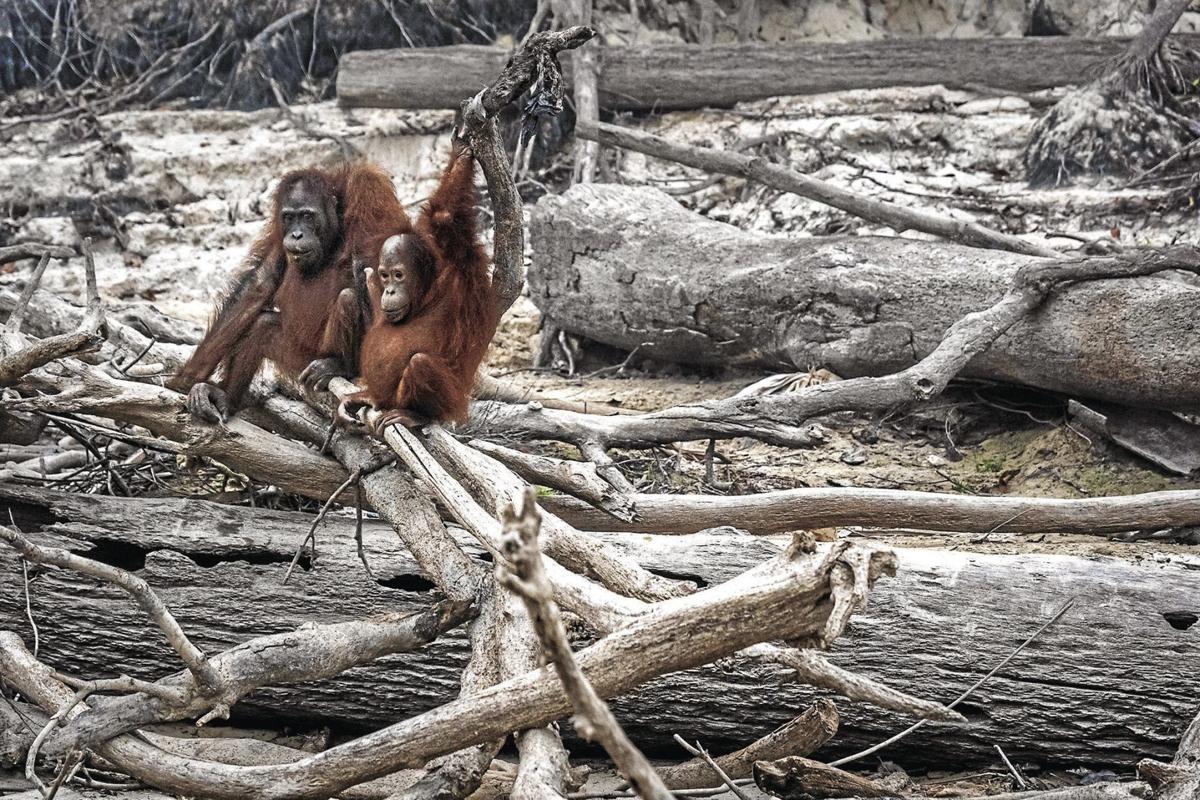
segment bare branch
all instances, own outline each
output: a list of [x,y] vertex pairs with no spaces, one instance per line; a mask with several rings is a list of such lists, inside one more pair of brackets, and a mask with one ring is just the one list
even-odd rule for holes
[[[78,328],[75,332],[30,341],[19,333],[17,327],[6,328],[4,338],[0,340],[0,386],[12,384],[20,380],[29,372],[57,359],[99,347],[106,338],[107,330],[102,300],[99,296],[90,239],[84,240],[86,293],[86,309]],[[23,320],[33,291],[29,291],[28,296],[23,293],[14,312],[18,327]],[[40,266],[34,277],[39,280],[44,267]],[[26,290],[35,285],[32,279]],[[17,352],[4,352],[15,347]]]
[[501,136],[493,118],[502,109],[537,83],[534,93],[535,99],[546,96],[547,104],[533,113],[552,114],[561,109],[562,77],[557,55],[560,50],[577,48],[596,35],[590,28],[577,27],[557,32],[531,33],[509,59],[494,82],[462,105],[463,133],[484,173],[494,213],[493,256],[493,278],[498,316],[508,309],[520,293],[524,283],[524,226],[521,201],[512,178],[511,167]]
[[19,332],[30,302],[40,283],[51,258],[50,254],[47,252],[42,254],[41,258],[25,284],[15,307],[10,314],[5,326],[9,332]]
[[833,185],[783,166],[773,164],[761,157],[747,156],[732,152],[677,144],[656,135],[606,123],[596,124],[581,120],[576,127],[576,136],[606,145],[628,149],[700,169],[748,178],[780,190],[821,202],[872,222],[889,226],[898,231],[916,230],[975,247],[997,249],[1050,258],[1063,257],[1059,252],[989,228],[922,209],[913,209],[873,199]]
[[473,393],[473,397],[480,400],[497,400],[505,403],[522,404],[537,404],[543,407],[602,416],[635,415],[641,413],[605,402],[573,401],[550,396],[528,389],[521,389],[509,383],[490,376],[481,371],[477,375]]
[[796,680],[820,688],[830,689],[850,699],[863,701],[881,707],[926,719],[948,722],[966,722],[965,718],[960,714],[939,703],[920,699],[880,683],[872,679],[836,666],[814,651],[780,647],[768,644],[762,644],[746,650],[741,655],[784,666],[794,670]]
[[[836,734],[840,722],[836,706],[828,699],[820,699],[802,713],[766,736],[733,753],[717,757],[716,762],[731,778],[750,778],[753,762],[761,760],[774,760],[790,755],[807,755],[819,749]],[[692,789],[712,786],[711,769],[705,760],[696,758],[683,763],[660,768],[659,773],[671,789]]]
[[62,259],[69,259],[78,254],[72,248],[54,245],[48,245],[36,243],[23,243],[10,246],[0,247],[0,264],[27,259],[48,257]]
[[[385,614],[362,620],[306,627],[300,630],[255,638],[213,656],[209,661],[222,680],[222,698],[228,705],[264,686],[317,680],[334,676],[383,656],[416,650],[472,617],[476,611],[471,603],[447,601],[415,614]],[[194,718],[207,712],[212,704],[193,677],[188,673],[167,677],[153,685],[188,698],[186,703],[166,703],[160,696],[133,695],[110,699],[80,713],[54,742],[55,752],[94,747],[115,736],[153,724]]]
[[671,793],[643,755],[629,739],[610,710],[581,671],[568,644],[564,628],[542,565],[537,539],[541,521],[532,489],[527,489],[519,512],[512,506],[505,511],[503,549],[507,562],[496,566],[496,576],[499,581],[522,598],[547,658],[554,666],[575,711],[574,723],[587,740],[599,741],[638,794],[647,800],[671,800]]
[[620,520],[632,522],[634,518],[633,506],[627,494],[616,491],[611,483],[601,479],[595,464],[591,462],[568,461],[535,454],[529,454],[476,438],[467,442],[471,447],[500,462],[530,483],[556,489],[584,500],[591,505]]
[[744,792],[699,743],[692,745],[676,733],[673,738],[688,752],[702,760],[716,775],[719,780],[726,786],[741,800],[751,800],[750,796]]
[[828,798],[852,797],[859,798],[881,798],[895,796],[895,791],[868,779],[823,763],[798,756],[789,756],[774,762],[757,762],[753,768],[755,783],[764,791],[777,797],[795,800],[801,797]]
[[961,532],[1073,533],[1104,536],[1139,529],[1153,530],[1200,525],[1200,490],[1177,490],[1117,496],[1070,499],[1004,496],[983,496],[873,488],[841,487],[792,489],[733,496],[703,495],[631,495],[636,520],[626,524],[576,498],[557,496],[542,498],[543,506],[581,530],[687,534],[728,524],[760,535],[826,527],[851,526]]

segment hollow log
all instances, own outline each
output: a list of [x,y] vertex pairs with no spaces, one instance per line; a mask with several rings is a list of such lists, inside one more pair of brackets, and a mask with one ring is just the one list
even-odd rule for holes
[[[1044,555],[1002,556],[928,550],[902,550],[898,579],[878,583],[869,607],[831,654],[832,660],[925,698],[949,701],[1005,656],[1071,596],[1078,598],[1069,612],[961,707],[971,727],[929,725],[883,753],[907,765],[988,765],[1000,743],[1009,755],[1045,763],[1131,765],[1144,756],[1170,757],[1195,710],[1194,664],[1200,655],[1199,628],[1183,629],[1199,610],[1200,573],[1172,564],[1133,565],[1120,561]],[[135,570],[159,592],[195,643],[209,651],[311,622],[329,622],[428,606],[432,589],[386,525],[369,522],[363,536],[376,580],[368,579],[355,554],[352,518],[333,516],[318,531],[318,562],[281,584],[287,561],[312,520],[305,515],[173,499],[130,499],[62,494],[0,485],[0,511],[41,542],[62,544]],[[634,741],[652,753],[680,757],[672,732],[703,740],[716,755],[742,747],[796,715],[818,693],[787,682],[776,668],[738,660],[667,676],[612,704]],[[343,730],[382,726],[453,699],[467,648],[457,631],[418,653],[391,657],[330,681],[258,691],[234,707],[236,721],[330,726]],[[124,673],[155,680],[180,666],[140,611],[119,591],[57,570],[39,573],[29,588],[43,659],[60,670],[92,679]],[[709,584],[724,581],[777,552],[778,543],[724,529],[674,538],[614,533],[604,537],[652,570]],[[892,713],[842,701],[840,734],[816,759],[872,745],[912,722]],[[0,550],[0,621],[28,638],[23,580],[13,552]],[[462,543],[477,559],[483,555],[464,533]]]
[[[855,42],[608,47],[598,52],[600,106],[610,110],[643,111],[723,107],[761,98],[869,88],[942,84],[981,85],[1020,93],[1076,83],[1125,50],[1130,40],[1116,38],[1032,37],[1028,38],[898,39]],[[346,107],[457,108],[462,101],[489,83],[510,55],[506,49],[476,45],[347,52],[340,61],[337,82],[338,103]],[[575,54],[564,54],[562,59],[569,81]],[[1200,36],[1180,35],[1179,42],[1195,48]]]
[[[533,261],[528,273],[531,298],[550,324],[593,340],[664,361],[706,365],[750,365],[789,372],[821,365],[844,377],[887,374],[906,368],[933,350],[951,324],[972,311],[984,310],[1002,296],[1016,270],[1038,259],[1025,255],[902,238],[854,237],[791,238],[746,232],[688,211],[654,188],[594,184],[576,186],[559,196],[545,196],[533,210],[531,225]],[[971,362],[964,374],[1134,405],[1181,410],[1200,408],[1200,385],[1191,377],[1200,354],[1199,288],[1166,276],[1089,282],[1066,287]]]

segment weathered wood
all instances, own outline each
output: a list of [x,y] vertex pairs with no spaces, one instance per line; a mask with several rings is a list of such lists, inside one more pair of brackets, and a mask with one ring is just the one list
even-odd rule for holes
[[896,792],[861,776],[800,756],[791,756],[775,761],[761,761],[753,764],[753,778],[760,789],[784,800],[822,800],[826,798],[873,798],[894,796]]
[[[770,761],[792,755],[806,755],[816,750],[830,740],[837,732],[839,718],[836,705],[823,697],[794,719],[743,749],[715,758],[717,765],[732,779],[751,777],[754,762],[762,760]],[[664,781],[673,789],[701,788],[713,785],[715,776],[712,767],[702,758],[697,757],[682,763],[661,767],[659,771]]]
[[[739,102],[777,96],[908,85],[982,85],[1021,93],[1077,83],[1096,72],[1106,60],[1121,55],[1131,40],[1119,38],[1032,37],[1028,38],[900,39],[831,43],[696,45],[662,45],[638,47],[608,47],[598,52],[600,106],[612,110],[664,110],[730,106]],[[445,47],[347,52],[340,61],[337,82],[338,103],[346,107],[454,108],[489,82],[509,57],[509,51],[490,46],[460,45]],[[570,81],[575,54],[563,54],[564,69]],[[1172,38],[1196,48],[1200,36],[1182,35]]]
[[[971,312],[987,308],[1004,294],[1016,270],[1035,261],[1029,256],[898,238],[854,237],[787,238],[746,232],[687,211],[662,192],[646,187],[577,185],[562,195],[542,197],[531,218],[533,261],[528,273],[531,298],[549,322],[570,332],[657,359],[707,365],[754,365],[790,371],[822,365],[845,377],[888,374],[910,366],[937,346],[949,325]],[[1013,382],[1128,404],[1174,409],[1200,409],[1200,384],[1190,378],[1200,354],[1200,322],[1195,314],[1200,288],[1168,277],[1084,283],[1063,289],[969,364],[965,375]]]
[[569,495],[549,495],[541,501],[544,507],[579,529],[598,531],[626,530],[653,533],[690,533],[727,524],[759,535],[799,530],[852,525],[870,528],[901,528],[961,532],[1072,533],[1101,536],[1137,530],[1200,526],[1200,490],[1179,490],[1115,496],[1071,499],[959,494],[848,487],[812,487],[733,496],[642,494],[628,496],[635,513],[633,521],[622,521]]
[[[1175,630],[1162,615],[1181,610],[1197,611],[1200,574],[1171,564],[1140,565],[1060,556],[1002,556],[907,549],[897,579],[878,583],[867,612],[855,618],[850,636],[832,652],[833,660],[921,697],[946,701],[958,694],[1054,612],[1067,596],[1079,598],[1071,611],[961,708],[977,724],[969,728],[929,725],[883,753],[909,764],[990,764],[998,742],[1011,757],[1070,763],[1131,765],[1142,756],[1169,757],[1196,709],[1193,665],[1200,653],[1196,630]],[[330,622],[428,606],[432,589],[385,524],[368,523],[364,541],[377,581],[368,580],[355,554],[352,519],[334,516],[318,532],[318,563],[282,586],[283,571],[311,519],[304,515],[231,507],[197,501],[71,496],[0,485],[0,515],[11,508],[21,529],[86,550],[90,556],[133,568],[159,592],[195,643],[209,650],[313,622]],[[612,703],[634,741],[653,753],[680,755],[669,735],[679,730],[703,741],[716,755],[746,745],[795,715],[817,693],[779,681],[780,671],[741,661],[670,675]],[[331,681],[258,691],[234,708],[239,719],[356,727],[384,725],[454,698],[467,651],[461,634],[454,632],[419,653],[389,658]],[[57,571],[42,574],[32,583],[32,608],[41,630],[41,654],[55,668],[90,678],[122,673],[155,679],[180,667],[151,625],[121,592]],[[677,537],[613,534],[604,538],[657,572],[713,584],[764,560],[779,549],[771,540],[721,531]],[[909,724],[908,718],[845,702],[834,754],[873,744]],[[20,568],[11,550],[0,550],[0,616],[4,626],[27,635]],[[461,541],[477,559],[481,552],[464,534]]]

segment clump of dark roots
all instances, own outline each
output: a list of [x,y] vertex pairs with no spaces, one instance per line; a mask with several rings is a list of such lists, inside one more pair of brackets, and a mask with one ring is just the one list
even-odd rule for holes
[[1122,58],[1102,77],[1067,95],[1036,123],[1024,156],[1027,180],[1033,187],[1058,186],[1084,175],[1126,177],[1142,177],[1168,161],[1183,167],[1179,154],[1191,152],[1190,144],[1200,136],[1200,99],[1195,78],[1200,77],[1200,54],[1168,43],[1149,59]]
[[1,0],[0,5],[0,118],[33,114],[63,116],[86,107],[96,114],[126,108],[160,107],[253,109],[331,96],[339,55],[348,50],[495,42],[521,37],[533,13],[536,0],[443,0],[437,3],[400,0],[253,0],[124,0],[106,3],[53,0]]

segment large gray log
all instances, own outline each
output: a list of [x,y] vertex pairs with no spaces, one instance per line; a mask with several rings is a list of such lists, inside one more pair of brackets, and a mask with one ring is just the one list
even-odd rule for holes
[[[943,243],[879,237],[792,238],[749,233],[691,212],[654,188],[579,184],[560,196],[547,195],[532,209],[531,234],[533,261],[528,273],[530,296],[547,319],[566,331],[662,360],[711,365],[753,365],[790,371],[822,365],[845,377],[886,374],[906,368],[935,348],[948,326],[970,312],[986,308],[1002,296],[1014,272],[1033,257]],[[1195,378],[1200,355],[1200,288],[1164,276],[1130,280],[1091,282],[1066,288],[971,363],[965,374],[1131,404],[1176,409],[1200,409],[1200,382]]]
[[[1129,39],[1105,38],[1036,37],[1030,38],[902,39],[834,43],[739,44],[721,45],[660,45],[640,47],[609,47],[598,50],[600,106],[613,110],[664,110],[730,106],[738,102],[777,96],[906,85],[981,85],[1020,92],[1078,83],[1106,61],[1124,52]],[[348,107],[456,108],[489,83],[510,55],[506,49],[477,45],[460,45],[445,47],[347,52],[340,61],[337,82],[338,103]],[[1177,36],[1181,43],[1197,46],[1200,36]],[[564,54],[563,62],[569,79],[573,55]]]
[[[1199,611],[1200,575],[1169,564],[1140,565],[1060,556],[1001,556],[905,549],[897,579],[879,581],[867,612],[854,618],[852,635],[831,654],[835,661],[929,699],[950,700],[1005,655],[1071,596],[1078,598],[1073,609],[961,708],[977,724],[966,728],[930,725],[883,754],[909,765],[990,764],[997,743],[1011,756],[1047,763],[1132,765],[1141,756],[1169,757],[1196,707],[1200,627],[1176,631],[1163,613]],[[0,515],[11,509],[19,525],[42,541],[60,539],[97,557],[139,571],[162,595],[195,643],[210,650],[311,622],[336,622],[385,610],[405,611],[430,602],[430,588],[384,524],[368,524],[364,537],[378,584],[367,579],[355,556],[350,519],[335,518],[319,531],[320,557],[316,570],[298,570],[287,587],[280,582],[294,546],[307,528],[309,516],[188,501],[70,496],[0,486]],[[739,661],[668,676],[613,704],[634,741],[653,752],[681,756],[670,737],[677,731],[702,740],[716,752],[738,748],[795,715],[815,694],[801,686],[778,684],[778,671]],[[417,654],[392,657],[332,681],[257,692],[234,708],[242,719],[358,727],[382,726],[454,698],[465,653],[463,637],[453,634]],[[56,668],[90,678],[127,673],[154,679],[180,666],[159,635],[124,593],[58,571],[40,574],[31,585],[32,610],[41,630],[41,656]],[[672,537],[612,534],[612,540],[652,570],[711,583],[722,581],[776,553],[776,543],[727,531]],[[843,701],[841,729],[829,752],[843,753],[884,739],[912,720]],[[8,549],[0,551],[0,618],[28,638],[20,566]],[[1182,612],[1171,617],[1182,627],[1189,618]]]

